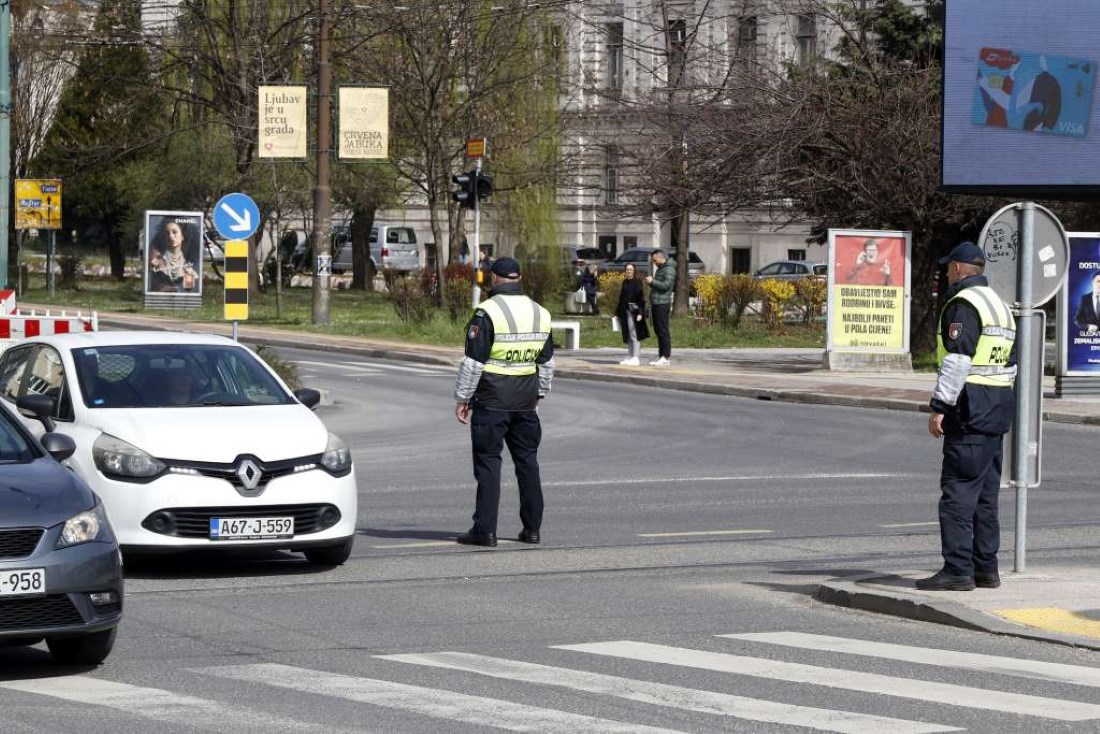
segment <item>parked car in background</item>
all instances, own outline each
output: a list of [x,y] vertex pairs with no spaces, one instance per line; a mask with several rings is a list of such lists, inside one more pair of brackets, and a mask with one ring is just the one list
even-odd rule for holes
[[[637,272],[642,275],[649,274],[651,269],[649,260],[656,248],[644,247],[637,247],[625,250],[612,261],[600,265],[601,271],[614,272],[622,272],[628,263],[634,264]],[[706,272],[706,266],[696,253],[689,251],[688,272],[689,281]],[[674,261],[676,260],[676,250],[667,250],[668,257]]]
[[771,263],[762,267],[754,273],[754,277],[762,279],[773,278],[795,280],[810,277],[816,277],[822,279],[827,278],[827,265],[823,263],[816,263],[804,261],[795,261],[785,260]]
[[206,233],[204,237],[202,258],[204,262],[212,262],[223,266],[225,258],[224,245],[225,239]]
[[260,547],[303,552],[309,562],[324,565],[342,564],[351,552],[357,524],[357,488],[350,450],[310,409],[321,400],[317,390],[300,389],[292,393],[273,370],[244,345],[222,336],[166,332],[114,331],[34,337],[10,347],[0,355],[0,400],[36,407],[33,418],[21,412],[24,427],[36,435],[51,429],[74,440],[77,448],[66,463],[100,496],[123,551],[146,553],[201,549]]
[[[372,228],[368,239],[370,260],[376,270],[389,269],[401,272],[410,272],[420,268],[420,254],[416,233],[412,227],[400,225],[380,224],[376,223]],[[332,263],[333,273],[351,272],[353,268],[353,253],[351,231],[346,224],[333,228]]]
[[[49,431],[38,442],[6,408],[0,407],[0,536],[0,646],[36,644],[44,640],[54,659],[67,664],[96,665],[110,654],[122,614],[123,594],[122,564],[117,543],[101,502],[84,481],[60,463],[73,454],[77,446],[71,437]],[[44,394],[36,397],[45,405],[53,406],[53,398]]]
[[574,266],[582,264],[586,264],[594,262],[600,264],[607,262],[614,258],[602,250],[596,247],[573,247],[571,250],[571,261]]

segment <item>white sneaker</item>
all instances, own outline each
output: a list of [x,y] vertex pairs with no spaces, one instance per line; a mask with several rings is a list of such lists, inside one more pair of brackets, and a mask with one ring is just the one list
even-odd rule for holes
[[619,364],[625,366],[639,366],[640,362],[638,358],[634,357],[622,360]]
[[659,357],[659,358],[649,363],[650,366],[661,367],[665,367],[670,366],[670,359],[663,357]]

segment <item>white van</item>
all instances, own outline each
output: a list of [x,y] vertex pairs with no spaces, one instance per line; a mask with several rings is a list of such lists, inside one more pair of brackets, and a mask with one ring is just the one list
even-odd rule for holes
[[[397,271],[406,272],[419,269],[421,265],[419,248],[415,230],[406,225],[374,224],[369,237],[369,246],[370,258],[376,271],[388,268]],[[333,227],[333,273],[352,272],[352,250],[350,229],[345,225]]]

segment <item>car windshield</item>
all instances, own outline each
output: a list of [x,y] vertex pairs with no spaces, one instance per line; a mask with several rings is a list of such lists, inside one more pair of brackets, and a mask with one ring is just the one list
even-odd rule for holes
[[251,352],[241,347],[212,345],[180,344],[149,344],[108,346],[74,349],[73,354],[78,381],[85,405],[91,408],[144,408],[271,405],[292,403],[293,399]]

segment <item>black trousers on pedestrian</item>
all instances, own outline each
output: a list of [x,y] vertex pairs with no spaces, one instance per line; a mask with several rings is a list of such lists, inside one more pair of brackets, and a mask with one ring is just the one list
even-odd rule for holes
[[477,481],[477,495],[472,531],[478,533],[496,533],[500,492],[503,443],[507,444],[514,466],[520,494],[520,518],[524,528],[533,531],[540,530],[543,513],[543,499],[537,453],[541,440],[542,431],[537,411],[500,411],[474,408],[471,419],[474,476]]
[[976,572],[996,572],[998,568],[997,557],[1000,541],[998,502],[1003,453],[1003,437],[976,434],[944,436],[939,515],[944,568],[949,574],[972,577]]
[[671,358],[670,314],[671,304],[651,304],[651,312],[654,330],[658,343],[658,357]]
[[589,308],[590,314],[596,316],[600,315],[597,303],[597,295],[598,294],[594,293],[590,295],[586,295],[586,302]]

